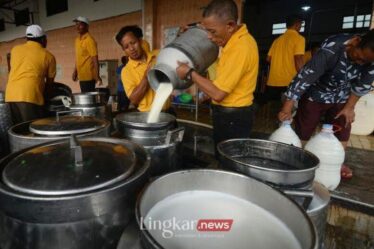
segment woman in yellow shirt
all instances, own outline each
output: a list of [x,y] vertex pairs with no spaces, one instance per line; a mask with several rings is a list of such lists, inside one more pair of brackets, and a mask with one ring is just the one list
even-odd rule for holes
[[[148,71],[153,64],[156,56],[155,52],[147,52],[142,45],[143,43],[138,30],[139,28],[135,26],[126,26],[121,29],[116,36],[116,40],[129,58],[129,62],[127,64],[122,70],[121,77],[126,94],[130,100],[131,103],[136,106],[139,111],[144,112],[150,111],[155,95],[154,90],[150,87],[147,76]],[[165,111],[170,109],[170,100],[164,106],[163,110]],[[173,111],[169,110],[172,114]]]

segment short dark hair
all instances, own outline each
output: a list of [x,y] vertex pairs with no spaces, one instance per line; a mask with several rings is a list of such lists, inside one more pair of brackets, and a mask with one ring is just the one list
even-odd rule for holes
[[39,37],[35,38],[31,38],[27,37],[27,41],[33,41],[38,43],[43,44],[46,38],[45,34],[44,36]]
[[134,32],[136,32],[135,36],[136,35],[138,37],[143,38],[143,33],[142,29],[138,26],[137,25],[133,25],[134,29]]
[[121,59],[121,63],[125,66],[128,62],[128,57],[126,56],[122,56]]
[[301,16],[297,15],[291,15],[287,17],[286,20],[286,24],[287,28],[291,27],[297,23],[302,22],[303,20],[303,18]]
[[[119,32],[116,34],[115,38],[118,44],[121,45],[121,41],[124,36],[128,33],[130,32],[134,34],[134,36],[141,40],[142,36],[142,31],[138,26],[134,25],[129,25],[131,26],[126,26],[121,28]],[[141,32],[138,31],[140,30]]]
[[371,30],[361,36],[361,39],[358,45],[359,48],[368,48],[374,51],[374,29],[371,29]]
[[204,8],[203,15],[204,18],[210,16],[215,15],[222,19],[231,20],[237,22],[238,18],[238,9],[236,3],[232,0],[213,0]]

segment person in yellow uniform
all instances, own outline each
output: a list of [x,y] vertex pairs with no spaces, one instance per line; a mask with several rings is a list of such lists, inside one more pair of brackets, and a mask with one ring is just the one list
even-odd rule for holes
[[212,0],[204,10],[201,25],[207,30],[209,39],[222,48],[216,69],[216,76],[214,80],[210,80],[202,76],[184,63],[180,62],[177,71],[179,78],[191,80],[206,94],[213,100],[212,106],[213,134],[215,145],[224,140],[234,138],[249,138],[254,116],[253,103],[253,92],[255,91],[258,72],[259,60],[258,49],[256,41],[249,33],[245,24],[238,24],[238,10],[234,1],[230,0]]
[[45,87],[45,83],[53,83],[56,73],[56,62],[55,58],[50,52],[46,50],[47,40],[46,36],[41,27],[37,25],[27,26],[26,33],[27,42],[24,44],[16,46],[11,50],[10,72],[8,82],[6,88],[5,101],[9,103],[12,117],[12,119],[15,124],[43,117],[45,115],[44,104],[44,99],[43,95]]
[[99,66],[97,45],[96,42],[89,32],[89,20],[85,17],[80,16],[72,20],[76,23],[76,27],[79,35],[75,40],[75,66],[72,77],[73,81],[79,81],[81,92],[90,92],[95,91],[95,84],[102,85],[102,81],[99,74]]
[[303,21],[301,17],[297,16],[289,16],[286,21],[287,29],[285,33],[274,40],[268,53],[267,60],[270,64],[270,69],[265,94],[266,101],[276,100],[276,101],[281,99],[282,93],[286,91],[288,86],[298,71],[304,66],[305,38],[299,34]]
[[[116,40],[129,58],[129,61],[126,66],[122,69],[121,76],[122,81],[126,94],[130,100],[131,103],[136,106],[138,111],[143,112],[149,112],[155,96],[154,90],[150,86],[147,76],[148,71],[152,66],[155,60],[156,54],[152,52],[146,52],[142,45],[142,40],[136,27],[134,26],[125,26],[116,34]],[[163,110],[169,112],[174,113],[170,107],[170,100],[164,104]]]

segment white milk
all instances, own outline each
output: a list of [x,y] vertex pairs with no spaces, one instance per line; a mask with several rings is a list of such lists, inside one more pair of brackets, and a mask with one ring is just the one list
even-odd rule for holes
[[[274,248],[291,249],[301,249],[301,245],[293,234],[286,225],[273,215],[260,207],[248,201],[228,194],[212,191],[187,191],[170,196],[159,202],[149,211],[144,220],[144,225],[155,239],[166,249],[194,249],[198,248],[211,249],[241,249],[245,248],[266,249]],[[233,219],[231,230],[226,232],[203,232],[196,229],[197,224],[195,223],[189,227],[189,222],[198,220],[201,219]],[[177,229],[172,227],[169,221],[174,218],[179,221],[182,229]],[[160,224],[160,220],[165,225],[161,229],[157,229]]]
[[148,115],[147,122],[148,123],[153,123],[158,122],[159,116],[161,112],[163,106],[171,94],[173,90],[173,85],[170,83],[160,83],[157,89],[155,97],[150,111]]
[[279,142],[288,144],[293,145],[297,147],[301,148],[302,146],[301,142],[299,138],[292,128],[291,125],[291,121],[287,120],[281,123],[283,124],[274,132],[273,132],[269,138],[269,140]]
[[343,164],[345,156],[345,152],[343,147],[339,140],[334,136],[333,126],[328,124],[324,124],[322,131],[310,139],[309,141],[305,146],[305,150],[309,151],[316,155],[320,161],[319,167],[317,168],[314,180],[322,184],[331,191],[337,188],[340,182],[341,178],[341,165]]

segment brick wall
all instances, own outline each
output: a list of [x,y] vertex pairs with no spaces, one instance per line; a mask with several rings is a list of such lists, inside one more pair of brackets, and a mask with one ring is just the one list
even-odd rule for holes
[[[47,48],[56,58],[59,73],[56,78],[56,82],[60,82],[68,85],[72,88],[73,92],[79,91],[79,84],[72,81],[71,76],[74,66],[74,39],[78,36],[74,25],[70,27],[64,28],[47,32],[48,42]],[[90,26],[90,32],[98,43],[99,60],[112,59],[119,59],[122,55],[122,51],[114,39],[115,34],[122,26],[135,24],[140,25],[142,19],[140,11],[119,16],[92,22]],[[13,46],[24,43],[25,39],[22,38],[7,42],[0,43],[0,90],[4,90],[6,85],[8,75],[7,71],[6,54],[10,51]]]

